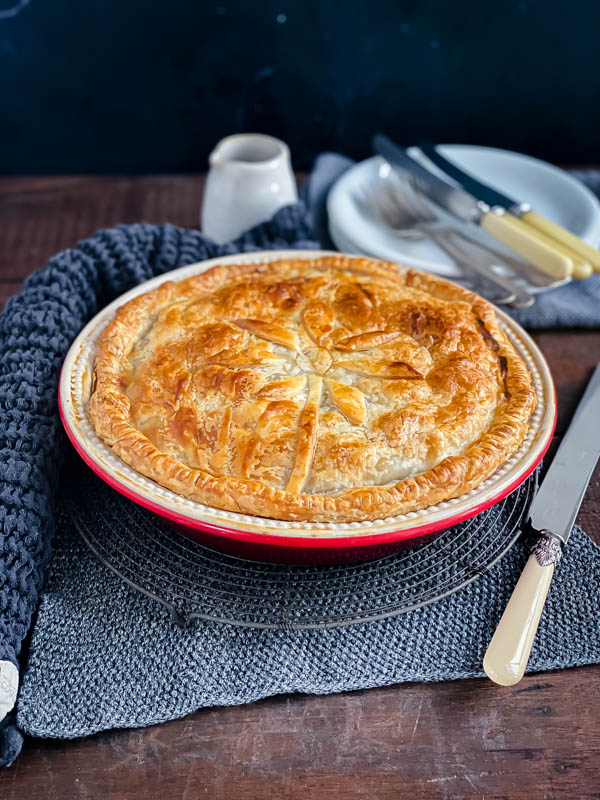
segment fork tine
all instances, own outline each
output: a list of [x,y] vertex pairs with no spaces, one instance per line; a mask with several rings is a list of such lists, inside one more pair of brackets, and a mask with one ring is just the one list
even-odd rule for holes
[[394,183],[390,181],[389,189],[397,202],[401,204],[414,217],[416,222],[433,222],[436,218],[434,214],[428,206],[414,184],[410,179],[403,183],[397,179]]
[[394,215],[396,222],[395,227],[409,228],[420,221],[415,215],[409,204],[404,202],[404,195],[399,193],[386,179],[381,182],[381,188],[379,195],[384,202],[390,213]]

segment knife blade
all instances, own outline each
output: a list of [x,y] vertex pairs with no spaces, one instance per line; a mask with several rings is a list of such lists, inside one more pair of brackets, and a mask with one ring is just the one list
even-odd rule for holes
[[484,670],[490,679],[503,686],[515,685],[521,679],[525,671],[555,568],[559,562],[593,471],[600,455],[600,364],[595,370],[548,472],[534,500],[529,513],[529,525],[541,534],[525,566],[487,649],[483,661]]
[[597,366],[578,406],[572,421],[560,445],[529,511],[529,526],[539,532],[549,532],[564,544],[567,542],[590,479],[600,455],[600,373],[600,366]]
[[373,137],[373,149],[394,167],[400,169],[402,173],[410,175],[420,190],[438,204],[460,219],[466,222],[477,222],[481,216],[490,210],[490,206],[462,189],[452,185],[433,174],[420,164],[412,159],[398,146],[385,136],[378,134]]
[[578,269],[574,277],[588,277],[592,266],[596,271],[600,271],[600,252],[569,231],[534,211],[529,203],[517,201],[485,183],[444,156],[432,143],[421,143],[418,148],[432,163],[460,185],[465,190],[486,203],[491,207],[500,206],[543,234],[553,239],[560,245],[569,250]]
[[419,143],[418,147],[429,160],[466,190],[487,204],[491,207],[498,205],[513,213],[518,215],[520,208],[532,208],[527,204],[518,202],[478,179],[467,171],[459,167],[451,160],[442,155],[432,143]]
[[498,206],[493,209],[473,195],[461,188],[451,184],[432,173],[405,153],[405,151],[384,135],[378,134],[372,138],[373,149],[406,177],[410,176],[420,191],[454,216],[466,222],[477,224],[497,239],[542,270],[558,279],[569,277],[573,271],[573,260],[543,239],[538,232]]

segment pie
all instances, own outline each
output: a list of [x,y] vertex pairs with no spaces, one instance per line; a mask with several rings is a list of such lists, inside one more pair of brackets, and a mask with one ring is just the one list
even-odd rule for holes
[[328,255],[242,265],[220,265],[180,282],[169,282],[124,304],[100,336],[89,415],[97,433],[125,463],[157,483],[199,503],[231,511],[286,520],[342,522],[378,519],[413,511],[459,496],[478,486],[514,453],[524,438],[536,400],[529,372],[501,327],[492,306],[481,297],[436,277],[368,258]]

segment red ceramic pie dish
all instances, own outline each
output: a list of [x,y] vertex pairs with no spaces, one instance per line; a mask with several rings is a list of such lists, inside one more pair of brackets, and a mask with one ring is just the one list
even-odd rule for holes
[[[552,438],[556,421],[556,404],[554,388],[548,367],[535,342],[509,317],[498,309],[497,315],[512,343],[529,368],[538,401],[527,436],[515,454],[478,487],[464,495],[415,512],[386,519],[345,524],[289,522],[245,515],[208,507],[178,495],[136,472],[117,456],[96,434],[86,414],[98,336],[118,307],[137,295],[155,288],[163,281],[184,279],[220,263],[256,263],[267,260],[304,255],[298,251],[270,251],[233,256],[190,265],[150,281],[125,294],[98,314],[77,337],[65,359],[59,385],[59,408],[64,427],[76,450],[92,470],[110,486],[134,502],[161,516],[185,535],[207,546],[243,557],[287,563],[339,563],[371,560],[420,543],[451,526],[481,513],[508,495],[527,479],[542,459]],[[315,252],[305,251],[306,257],[315,257]]]

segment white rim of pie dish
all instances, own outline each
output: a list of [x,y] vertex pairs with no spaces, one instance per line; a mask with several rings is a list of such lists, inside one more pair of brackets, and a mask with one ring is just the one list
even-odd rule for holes
[[232,255],[190,264],[151,279],[120,296],[97,314],[82,330],[72,344],[63,363],[59,384],[59,408],[64,427],[75,448],[93,470],[113,487],[131,499],[179,524],[223,535],[261,534],[289,539],[316,539],[335,541],[351,537],[355,543],[364,544],[373,536],[411,531],[429,533],[473,516],[509,494],[531,473],[544,454],[552,437],[556,419],[555,391],[549,368],[541,352],[528,334],[506,314],[495,306],[495,311],[502,327],[529,369],[538,400],[527,435],[516,452],[487,479],[474,489],[458,497],[409,513],[377,520],[345,523],[314,523],[280,520],[242,514],[208,506],[184,497],[156,483],[127,465],[96,433],[87,415],[87,409],[99,336],[118,308],[136,296],[155,289],[164,282],[184,280],[217,265],[262,263],[285,258],[315,258],[340,254],[334,251],[288,250],[272,250]]

